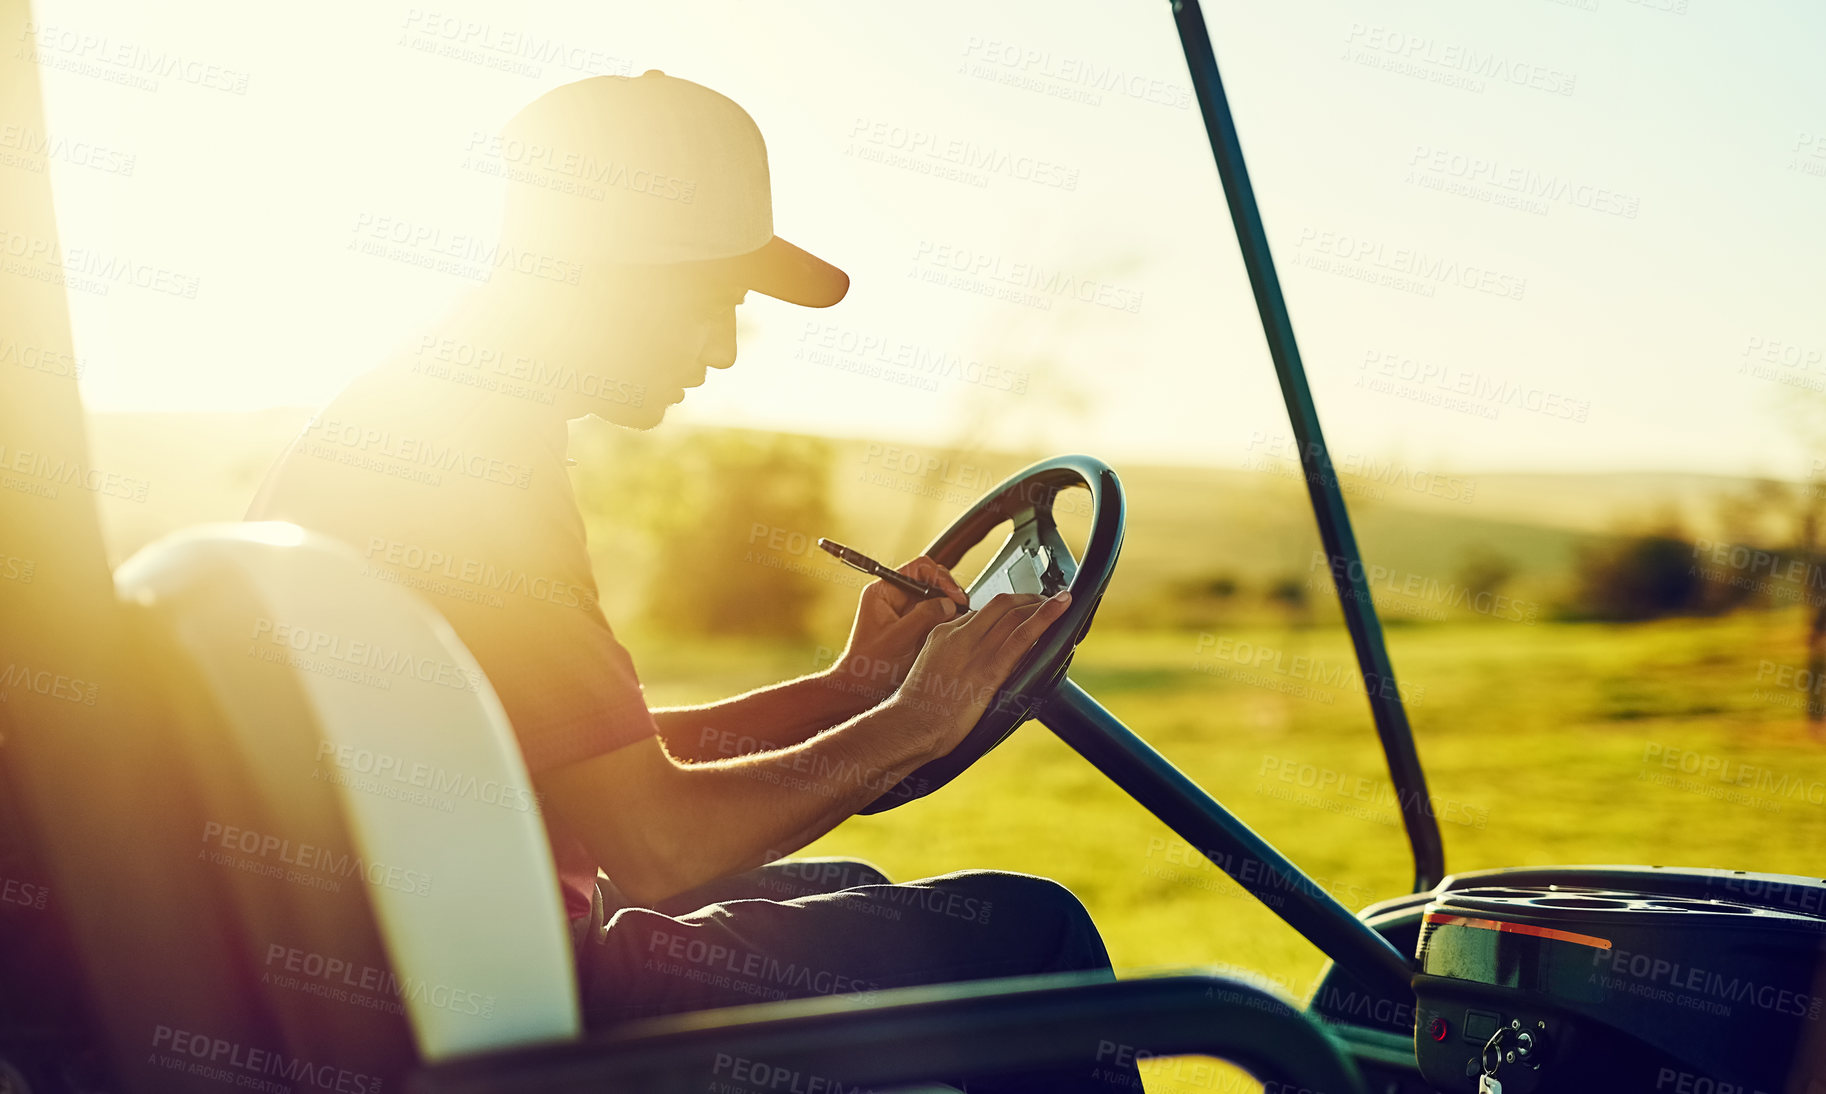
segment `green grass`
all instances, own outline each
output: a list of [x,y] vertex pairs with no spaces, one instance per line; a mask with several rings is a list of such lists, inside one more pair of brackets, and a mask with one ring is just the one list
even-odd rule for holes
[[[1799,663],[1802,622],[1795,614],[1746,614],[1726,619],[1638,625],[1467,623],[1398,628],[1389,639],[1437,806],[1452,870],[1558,863],[1639,863],[1818,873],[1826,840],[1826,748],[1810,736],[1797,708],[1759,693],[1759,665]],[[1121,970],[1220,965],[1256,969],[1300,994],[1321,966],[1323,957],[1038,725],[1031,723],[947,789],[884,816],[853,818],[806,852],[863,856],[902,880],[969,867],[1019,870],[1058,878],[1090,907]],[[1200,669],[1243,667],[1199,650],[1197,634],[1097,631],[1076,656],[1073,679],[1350,905],[1400,894],[1410,883],[1409,861],[1365,702],[1358,693],[1267,671],[1266,679],[1317,687],[1304,697]],[[805,671],[804,650],[653,643],[630,637],[652,703],[699,701]],[[1351,664],[1347,637],[1331,628],[1225,631],[1226,636],[1339,667]],[[1659,757],[1691,755],[1744,766],[1751,788],[1661,767]],[[1324,792],[1298,782],[1332,772]]]
[[[1438,605],[1375,591],[1417,734],[1454,870],[1585,861],[1711,866],[1803,873],[1822,871],[1826,805],[1658,768],[1654,756],[1709,758],[1818,796],[1826,789],[1826,746],[1808,736],[1793,689],[1759,695],[1759,666],[1799,663],[1803,621],[1792,612],[1627,627],[1469,620],[1395,626]],[[1243,667],[1199,652],[1197,632],[1159,629],[1162,619],[1195,620],[1216,635],[1347,668],[1352,658],[1335,607],[1298,477],[1281,472],[1122,466],[1129,513],[1124,559],[1095,632],[1074,661],[1074,679],[1350,905],[1406,892],[1411,872],[1364,699],[1333,685],[1302,696],[1201,670]],[[1030,725],[941,793],[884,816],[852,819],[807,851],[868,857],[902,880],[974,866],[1027,871],[1065,881],[1091,908],[1122,971],[1202,965],[1252,969],[1301,995],[1323,962],[1318,953],[1037,725]],[[1677,502],[1699,529],[1716,496],[1746,484],[1699,475],[1478,475],[1475,505],[1429,500],[1398,489],[1350,497],[1364,557],[1393,573],[1389,588],[1420,577],[1448,584],[1471,550],[1495,546],[1518,567],[1507,594],[1549,609],[1580,546],[1624,516]],[[255,415],[93,415],[96,465],[134,468],[155,485],[149,503],[101,497],[103,522],[116,563],[159,534],[204,520],[238,520],[270,463],[305,420],[304,410]],[[864,442],[836,442],[830,476],[834,525],[792,531],[839,536],[885,558],[908,558],[994,481],[1028,461],[1029,455],[934,452],[948,461],[936,474],[901,474]],[[638,529],[616,514],[591,523],[602,593],[656,705],[708,700],[810,671],[814,646],[650,639],[630,625],[646,583]],[[1277,626],[1281,612],[1224,608],[1238,623],[1218,628],[1216,605],[1188,601],[1182,583],[1237,577],[1253,599],[1279,577],[1304,583],[1316,627]],[[1154,1069],[1149,1089],[1247,1090],[1234,1072],[1192,1071],[1189,1083]],[[812,589],[835,642],[853,609],[853,586]],[[716,544],[742,582],[777,572],[747,563],[751,534]],[[1276,771],[1331,773],[1325,794],[1276,780]],[[1082,538],[1082,522],[1065,521],[1067,538]],[[1268,672],[1269,684],[1311,683]],[[801,562],[776,552],[765,563]]]

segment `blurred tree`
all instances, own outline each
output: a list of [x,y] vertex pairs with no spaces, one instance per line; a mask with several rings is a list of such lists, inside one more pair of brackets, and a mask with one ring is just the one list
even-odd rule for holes
[[1516,573],[1516,565],[1512,559],[1483,543],[1478,543],[1468,549],[1458,568],[1455,578],[1457,584],[1465,590],[1471,600],[1498,593]]
[[1308,601],[1306,584],[1303,578],[1297,575],[1288,575],[1272,579],[1266,590],[1266,597],[1271,603],[1279,606],[1288,611],[1290,615],[1303,619],[1307,614]]
[[1235,576],[1227,572],[1193,574],[1165,582],[1143,604],[1127,604],[1128,612],[1117,612],[1110,617],[1133,617],[1129,625],[1143,627],[1159,625],[1190,629],[1210,629],[1222,626],[1233,620],[1241,585]]
[[1227,601],[1235,597],[1240,588],[1240,584],[1234,576],[1228,573],[1221,573],[1204,579],[1198,586],[1203,595],[1222,601]]
[[[1807,622],[1806,655],[1810,681],[1826,670],[1826,543],[1821,542],[1826,535],[1826,484],[1821,481],[1821,461],[1815,460],[1812,482],[1793,484],[1765,477],[1754,480],[1747,490],[1725,495],[1718,500],[1719,541],[1763,551],[1776,561],[1766,567],[1769,578],[1746,583],[1751,587],[1726,598],[1727,608],[1753,602],[1783,606],[1801,604]],[[1805,712],[1817,735],[1826,723],[1826,694],[1810,688]]]
[[1698,613],[1704,605],[1707,582],[1694,563],[1694,548],[1689,538],[1675,526],[1663,530],[1621,535],[1583,547],[1576,564],[1576,597],[1568,614],[1574,617],[1619,621],[1642,621],[1670,615]]
[[[1808,620],[1806,641],[1808,669],[1815,674],[1809,680],[1820,680],[1818,673],[1826,669],[1826,596],[1816,593],[1815,577],[1826,567],[1826,399],[1815,393],[1810,397],[1795,398],[1784,392],[1777,405],[1789,421],[1791,433],[1813,454],[1805,484],[1794,492],[1794,509],[1796,513],[1795,549],[1806,562],[1806,577],[1802,599]],[[1816,737],[1826,741],[1826,699],[1814,687],[1809,694],[1807,716]]]
[[[1826,574],[1826,498],[1826,486],[1816,461],[1813,479],[1792,493],[1792,506],[1796,515],[1793,551],[1805,564],[1799,597],[1809,623],[1806,641],[1809,681],[1819,681],[1826,670],[1826,592],[1820,577]],[[1818,686],[1809,688],[1806,715],[1816,737],[1826,737],[1826,699]]]
[[815,542],[834,525],[828,490],[832,455],[829,443],[812,437],[754,431],[700,429],[631,435],[619,430],[603,430],[579,449],[578,500],[590,518],[599,571],[615,568],[614,556],[639,559],[640,613],[653,629],[682,636],[753,636],[797,640],[810,637],[821,598],[840,587],[823,578],[839,572]]

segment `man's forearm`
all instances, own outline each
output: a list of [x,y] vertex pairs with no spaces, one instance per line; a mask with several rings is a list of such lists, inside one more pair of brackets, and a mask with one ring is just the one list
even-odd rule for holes
[[865,713],[798,744],[778,751],[686,766],[682,780],[688,812],[703,824],[738,826],[746,835],[740,840],[717,839],[710,832],[690,841],[699,850],[722,849],[721,861],[706,863],[704,880],[746,870],[802,848],[860,810],[930,758],[922,739],[905,729],[906,711],[886,707]]
[[975,726],[1019,660],[1069,604],[1069,592],[1049,598],[1009,593],[997,595],[974,615],[933,629],[918,657],[887,701],[794,745],[752,754],[680,764],[654,736],[543,774],[539,785],[554,808],[574,827],[616,884],[643,906],[800,848],[914,773],[922,764],[949,753]]
[[701,762],[784,748],[804,741],[871,708],[892,692],[875,682],[836,672],[827,672],[805,676],[709,704],[658,709],[652,712],[667,752],[682,761]]
[[[891,700],[794,745],[768,752],[677,765],[651,741],[545,775],[544,791],[582,831],[601,865],[626,895],[644,906],[707,881],[748,869],[804,846],[837,825],[934,756],[939,734],[930,713]],[[618,786],[610,801],[597,790],[604,783]]]

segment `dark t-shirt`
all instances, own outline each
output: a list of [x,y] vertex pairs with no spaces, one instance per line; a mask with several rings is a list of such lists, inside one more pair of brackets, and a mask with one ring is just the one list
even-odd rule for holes
[[[538,415],[530,404],[389,365],[359,379],[316,417],[274,466],[247,513],[247,519],[289,521],[345,542],[363,556],[365,577],[413,589],[445,617],[485,673],[512,725],[530,773],[536,774],[618,749],[657,732],[630,657],[615,637],[599,605],[583,526],[567,471],[567,425],[554,414]],[[560,817],[544,815],[569,916],[588,915],[597,865]]]

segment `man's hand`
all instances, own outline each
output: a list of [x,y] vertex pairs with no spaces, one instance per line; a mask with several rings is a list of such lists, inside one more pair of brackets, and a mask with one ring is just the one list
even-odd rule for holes
[[1019,661],[1062,614],[1070,602],[1069,590],[1052,595],[999,593],[973,615],[935,627],[888,708],[908,713],[931,760],[949,753],[974,727]]
[[[797,743],[777,749],[680,763],[653,736],[611,752],[543,772],[536,781],[554,813],[570,824],[620,890],[643,907],[718,877],[752,868],[815,840],[925,763],[952,750],[971,729],[1015,665],[1065,609],[1066,599],[1003,593],[969,616],[932,626],[920,623],[915,604],[870,633],[893,633],[896,642],[924,641],[905,680],[889,700]],[[907,566],[924,581],[947,577],[939,567],[923,571],[918,561]],[[924,611],[951,615],[956,602],[933,599]]]
[[934,627],[956,617],[968,604],[968,597],[946,568],[923,555],[897,568],[900,573],[945,590],[948,596],[921,599],[885,580],[876,580],[864,589],[846,649],[826,675],[832,681],[864,697],[871,706],[889,697],[902,683]]

